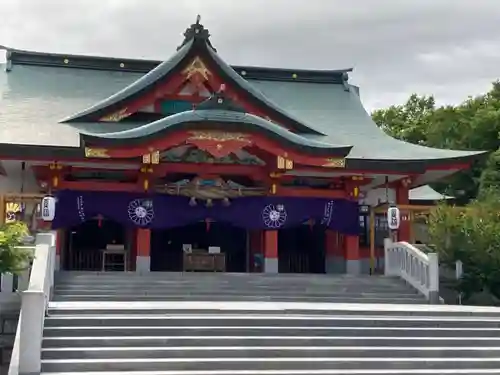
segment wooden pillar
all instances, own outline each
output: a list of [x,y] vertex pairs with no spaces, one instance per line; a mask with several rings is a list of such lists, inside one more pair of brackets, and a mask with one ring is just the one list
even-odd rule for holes
[[374,207],[370,207],[369,226],[369,235],[370,257],[370,274],[374,274],[375,272],[376,259],[375,244],[375,212]]
[[346,261],[343,249],[340,242],[340,234],[337,232],[329,229],[325,231],[325,273],[345,273],[345,267]]
[[136,250],[136,272],[142,273],[146,273],[150,272],[150,261],[151,239],[151,230],[149,229],[138,228],[136,238]]
[[264,233],[264,273],[278,273],[278,230],[265,230]]
[[[401,210],[401,219],[400,226],[398,232],[398,241],[404,241],[409,242],[411,234],[411,225],[409,212],[403,211],[405,210]],[[399,185],[396,190],[396,205],[409,205],[409,188],[403,185]]]
[[346,235],[344,243],[345,248],[346,260],[346,274],[362,274],[362,258],[359,245],[359,236],[355,235]]

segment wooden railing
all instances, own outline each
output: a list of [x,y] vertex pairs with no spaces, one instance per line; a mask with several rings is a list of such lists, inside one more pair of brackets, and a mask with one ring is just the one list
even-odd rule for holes
[[389,238],[384,241],[385,257],[385,276],[399,276],[421,293],[426,296],[430,303],[436,304],[440,303],[439,292],[439,268],[438,257],[436,253],[425,253],[416,247],[406,242],[392,242]]

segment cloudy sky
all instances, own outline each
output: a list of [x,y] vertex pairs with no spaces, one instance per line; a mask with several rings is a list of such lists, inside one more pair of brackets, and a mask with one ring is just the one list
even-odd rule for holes
[[434,94],[440,103],[457,103],[470,96],[487,91],[491,82],[500,78],[500,0],[223,0],[0,0],[0,44],[16,48],[52,52],[102,55],[120,57],[166,59],[171,55],[182,39],[181,32],[201,14],[203,24],[211,31],[213,43],[223,58],[231,64],[299,68],[332,69],[354,66],[352,81],[361,86],[362,98],[368,110],[402,102],[412,93]]

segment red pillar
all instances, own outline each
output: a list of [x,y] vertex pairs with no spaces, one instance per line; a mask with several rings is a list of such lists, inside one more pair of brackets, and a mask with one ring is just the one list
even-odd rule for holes
[[136,250],[136,271],[142,273],[150,272],[150,259],[151,237],[151,230],[139,228],[136,235]]
[[278,230],[268,230],[264,232],[264,273],[278,273]]
[[343,238],[345,238],[344,243],[346,258],[346,274],[362,274],[362,255],[360,251],[359,242],[359,236],[351,235],[347,235]]
[[[409,212],[400,209],[401,216],[401,220],[400,225],[398,232],[398,241],[404,241],[409,242],[411,233],[411,224],[409,214]],[[401,185],[396,188],[396,205],[409,205],[409,191],[408,187]]]

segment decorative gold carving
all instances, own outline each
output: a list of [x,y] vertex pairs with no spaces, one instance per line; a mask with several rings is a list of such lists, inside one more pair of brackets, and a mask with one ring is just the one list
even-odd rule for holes
[[90,148],[86,147],[85,150],[85,157],[92,158],[110,158],[109,154],[108,156],[108,151],[107,149],[99,148]]
[[196,56],[192,61],[182,72],[186,79],[190,80],[193,76],[197,75],[197,74],[204,78],[206,82],[212,74],[208,68],[206,66],[200,57]]
[[328,158],[327,160],[326,158],[326,163],[322,165],[322,167],[335,168],[345,168],[345,159],[343,158]]
[[100,118],[100,121],[107,122],[117,122],[124,118],[129,116],[130,115],[127,111],[129,110],[126,108],[124,108],[120,110],[109,115]]
[[212,132],[208,131],[191,131],[191,136],[187,139],[192,140],[199,140],[219,142],[238,141],[248,143],[252,142],[248,139],[248,135],[241,133],[220,132],[216,131]]

